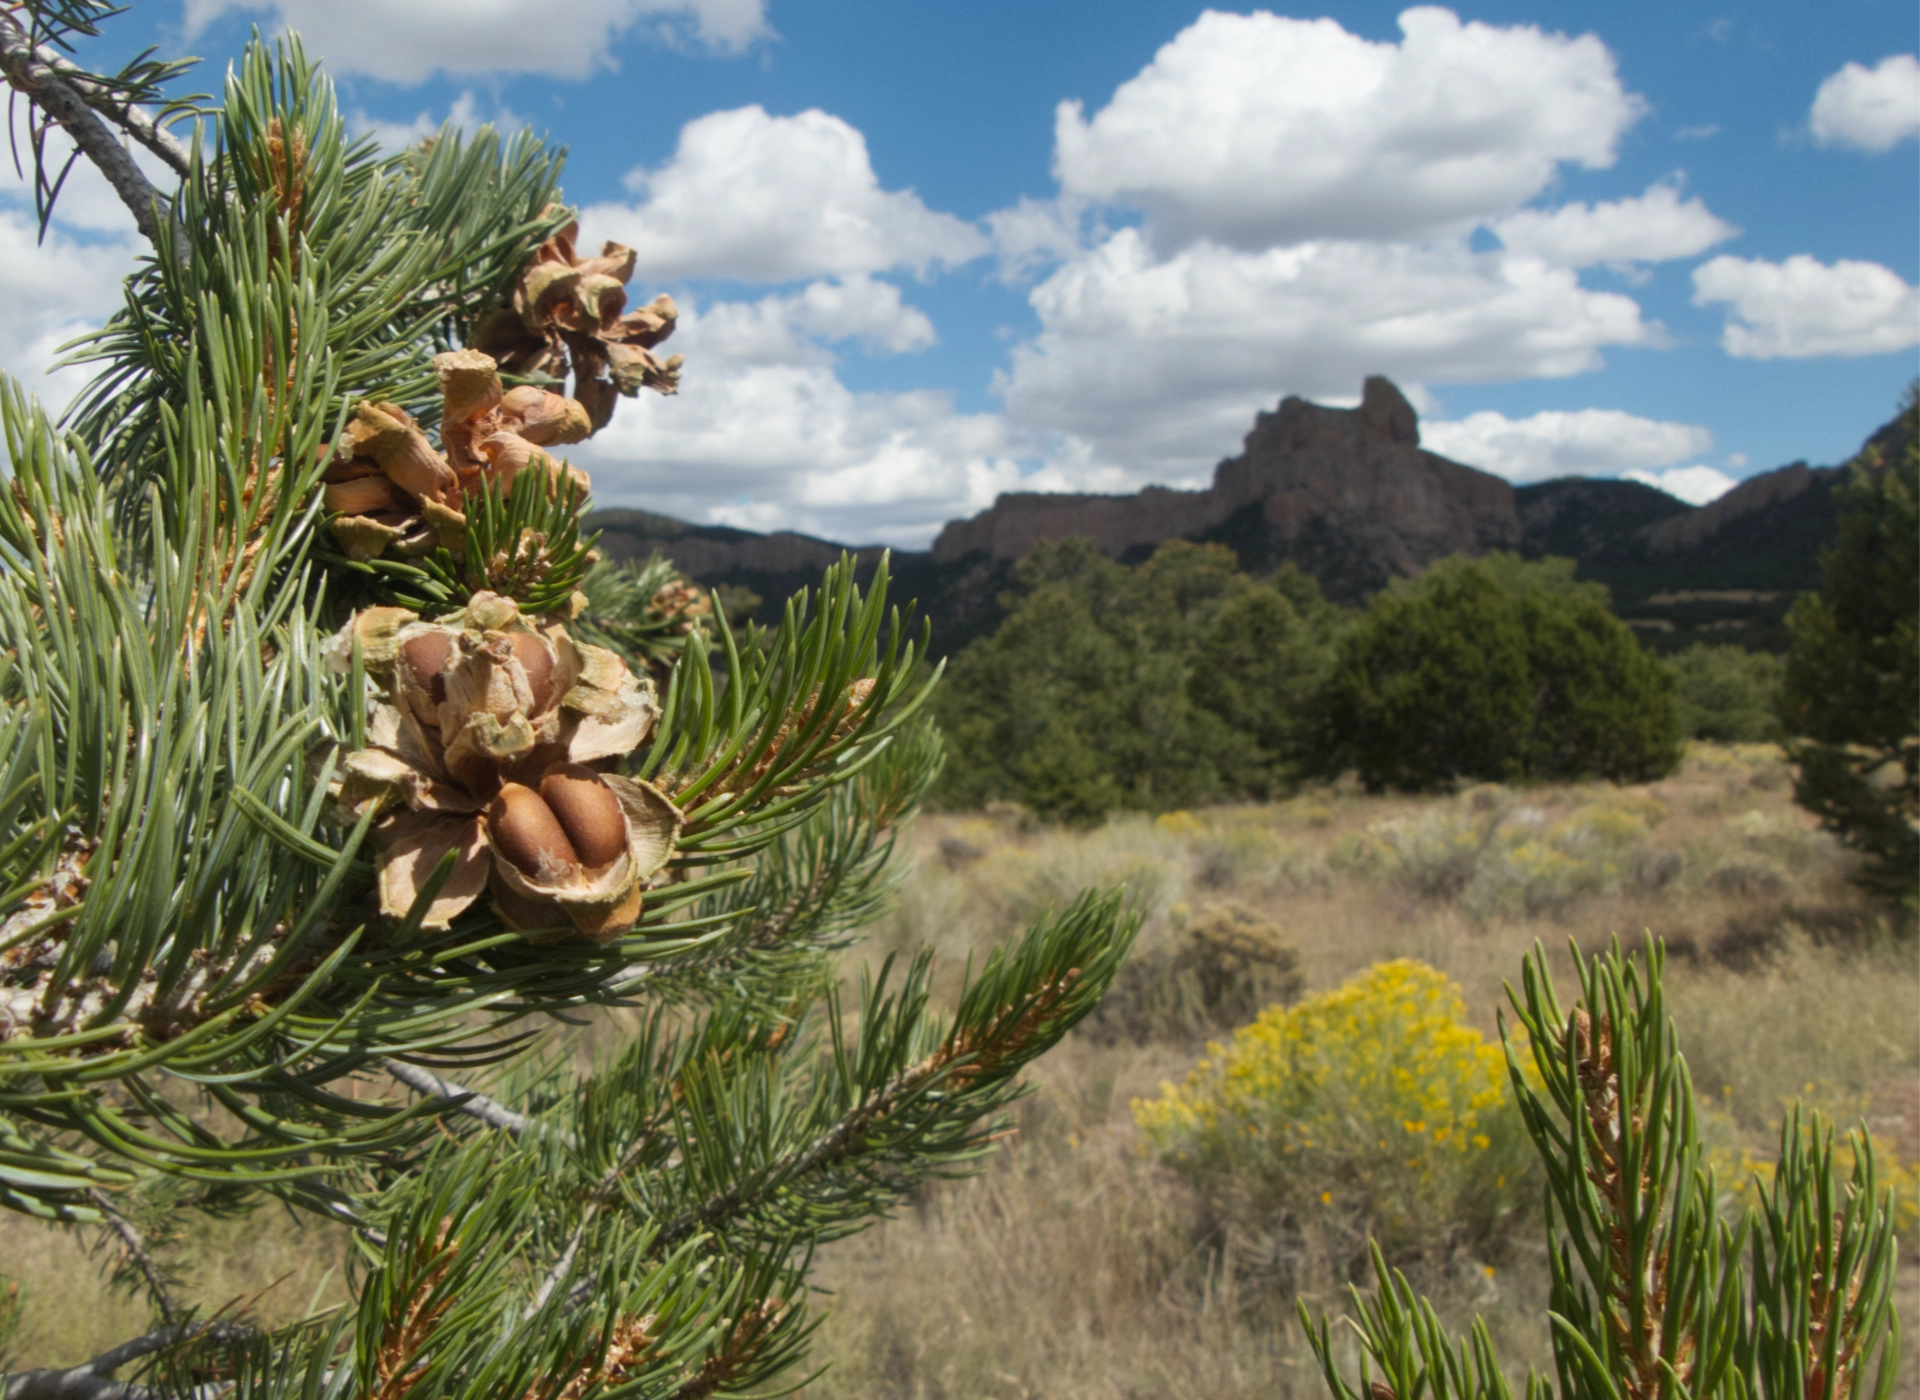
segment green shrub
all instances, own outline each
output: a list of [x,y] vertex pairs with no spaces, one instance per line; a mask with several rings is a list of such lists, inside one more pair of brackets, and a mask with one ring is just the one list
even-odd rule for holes
[[955,657],[933,705],[949,740],[949,759],[935,794],[948,807],[965,808],[1011,798],[1052,819],[1091,822],[1116,809],[1163,810],[1242,796],[1268,796],[1288,780],[1297,760],[1295,721],[1331,654],[1324,634],[1335,612],[1295,578],[1270,588],[1240,574],[1230,549],[1169,541],[1137,569],[1116,564],[1085,539],[1042,543],[1019,566],[1020,595],[1002,626]]
[[1904,448],[1890,464],[1871,446],[1853,465],[1850,481],[1842,490],[1838,536],[1822,557],[1822,590],[1801,596],[1787,617],[1791,643],[1780,701],[1781,720],[1792,736],[1788,754],[1798,766],[1794,798],[1865,857],[1861,882],[1878,893],[1913,904],[1920,884],[1920,596],[1920,523],[1915,508],[1920,489],[1920,389],[1911,386],[1900,419],[1907,435]]
[[1598,777],[1621,781],[1648,781],[1672,770],[1681,755],[1671,673],[1611,614],[1603,587],[1575,582],[1571,560],[1526,561],[1497,553],[1476,561],[1455,556],[1378,594],[1344,642],[1321,703],[1330,743],[1322,759],[1327,771],[1352,765],[1368,788],[1432,789],[1464,779],[1496,781]]
[[1218,716],[1231,730],[1251,737],[1257,747],[1261,767],[1243,776],[1242,791],[1266,797],[1290,788],[1310,751],[1320,742],[1314,703],[1332,668],[1341,614],[1325,602],[1315,581],[1289,564],[1268,586],[1246,588],[1226,600],[1197,640],[1187,683],[1193,704]]
[[1108,993],[1085,1024],[1086,1033],[1099,1043],[1181,1040],[1243,1024],[1264,1005],[1293,1003],[1303,987],[1297,953],[1276,925],[1233,903],[1206,908],[1188,922],[1179,918],[1182,906],[1176,906],[1176,931],[1166,946],[1138,951],[1121,969]]
[[1182,1085],[1165,1085],[1159,1098],[1132,1106],[1150,1148],[1203,1192],[1219,1212],[1247,1233],[1267,1233],[1320,1220],[1368,1227],[1394,1258],[1445,1248],[1491,1249],[1509,1218],[1530,1207],[1536,1182],[1501,1052],[1467,1024],[1460,992],[1443,974],[1415,961],[1396,961],[1375,966],[1338,989],[1287,1007],[1271,1007],[1203,1059]]
[[1697,643],[1667,659],[1675,674],[1680,731],[1684,737],[1721,743],[1756,743],[1777,741],[1783,736],[1777,711],[1778,693],[1786,665],[1781,658],[1734,645]]

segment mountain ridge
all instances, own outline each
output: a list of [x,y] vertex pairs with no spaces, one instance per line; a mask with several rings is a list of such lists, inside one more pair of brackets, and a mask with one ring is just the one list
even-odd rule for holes
[[[1637,482],[1571,476],[1521,486],[1420,447],[1417,413],[1390,380],[1373,376],[1353,409],[1332,408],[1290,396],[1257,415],[1239,454],[1218,463],[1210,486],[1190,491],[1153,485],[1131,494],[1006,492],[971,518],[947,522],[928,551],[891,551],[897,596],[916,598],[935,625],[936,651],[953,651],[997,624],[1018,559],[1040,541],[1081,535],[1123,562],[1137,562],[1168,538],[1225,544],[1257,576],[1290,562],[1316,578],[1331,598],[1355,605],[1396,577],[1411,576],[1448,554],[1508,549],[1533,557],[1559,553],[1575,559],[1580,575],[1608,585],[1617,611],[1658,649],[1715,639],[1773,651],[1785,646],[1783,617],[1795,594],[1818,584],[1818,554],[1835,521],[1832,491],[1846,469],[1796,463],[1746,479],[1710,505],[1697,507]],[[603,531],[601,549],[612,558],[643,557],[657,549],[701,585],[741,584],[761,594],[763,619],[846,550],[870,573],[884,547],[848,546],[791,531],[762,534],[733,527],[699,525],[640,510],[604,510],[584,522]],[[1898,451],[1912,428],[1898,418],[1873,433],[1867,445]]]

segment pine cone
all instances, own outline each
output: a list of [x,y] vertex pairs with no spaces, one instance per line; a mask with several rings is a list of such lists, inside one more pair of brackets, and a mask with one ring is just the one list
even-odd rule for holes
[[337,514],[330,528],[349,557],[364,561],[389,553],[415,557],[442,545],[457,556],[465,547],[465,500],[488,478],[507,496],[519,472],[536,467],[550,478],[564,475],[584,493],[589,484],[585,474],[545,453],[542,447],[580,441],[591,432],[586,411],[580,403],[532,386],[503,391],[495,361],[469,349],[435,356],[443,399],[441,428],[444,456],[405,411],[391,403],[362,402],[333,449],[333,461],[325,473],[325,504]]
[[630,752],[650,734],[659,712],[651,679],[635,677],[613,652],[571,640],[563,625],[526,618],[511,600],[482,591],[462,611],[432,624],[401,608],[373,608],[355,615],[327,645],[330,663],[344,671],[357,641],[367,671],[385,683],[386,695],[369,708],[368,747],[346,754],[336,797],[345,815],[356,819],[371,808],[387,813],[376,828],[382,913],[399,919],[412,907],[424,882],[449,850],[457,853],[455,870],[422,919],[425,927],[444,928],[488,889],[497,912],[511,928],[546,928],[569,922],[584,936],[603,943],[631,930],[640,913],[644,888],[672,856],[681,814],[657,788],[592,766]]
[[598,258],[581,258],[576,252],[577,223],[569,223],[541,246],[516,283],[510,304],[481,319],[472,332],[473,347],[495,357],[506,372],[525,377],[563,378],[572,369],[574,398],[585,406],[593,433],[610,422],[616,395],[635,396],[643,386],[668,395],[677,391],[682,358],[676,355],[662,361],[650,352],[673,333],[678,312],[671,298],[663,294],[646,306],[626,313],[627,285],[635,266],[635,253],[622,245],[606,241]]

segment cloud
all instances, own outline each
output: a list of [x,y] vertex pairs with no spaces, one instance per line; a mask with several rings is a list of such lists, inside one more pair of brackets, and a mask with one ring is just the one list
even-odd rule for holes
[[1680,142],[1708,139],[1718,134],[1722,127],[1716,123],[1684,125],[1677,128],[1673,134],[1673,139]]
[[860,275],[831,282],[818,280],[792,295],[766,297],[754,302],[717,302],[693,323],[699,327],[677,335],[673,346],[682,351],[691,343],[726,364],[832,364],[834,357],[828,346],[833,341],[858,339],[872,353],[906,353],[931,347],[936,338],[932,324],[921,311],[904,304],[898,287]]
[[1420,6],[1400,15],[1403,43],[1370,43],[1333,21],[1207,12],[1170,42],[1089,121],[1078,101],[1062,103],[1056,113],[1056,170],[1064,192],[1089,199],[1134,205],[1147,212],[1155,240],[1169,250],[1202,238],[1246,249],[1317,238],[1413,237],[1505,214],[1542,191],[1563,161],[1594,168],[1612,165],[1619,137],[1645,107],[1622,87],[1609,50],[1592,34],[1573,39],[1529,26],[1500,27],[1462,22],[1449,10]]
[[81,240],[59,225],[49,230],[45,243],[37,242],[37,227],[29,203],[25,208],[0,206],[0,302],[8,311],[0,321],[0,368],[17,379],[53,411],[60,411],[92,374],[91,367],[48,372],[61,343],[97,327],[123,304],[122,281],[133,269],[134,256],[145,244],[132,236],[102,240]]
[[[25,173],[16,173],[12,160],[0,159],[0,304],[8,312],[0,321],[0,366],[53,411],[61,410],[93,373],[92,367],[48,371],[61,344],[99,325],[123,304],[122,284],[146,243],[136,235],[132,215],[92,164],[83,160],[73,166],[55,204],[54,219],[42,241],[35,216],[22,108],[13,115]],[[73,148],[61,132],[47,136],[49,164],[56,170]],[[135,157],[159,187],[170,188],[174,180],[160,176],[157,162],[143,155]]]
[[286,28],[299,31],[310,52],[323,57],[333,72],[356,72],[399,83],[418,83],[434,73],[525,72],[578,79],[614,65],[609,52],[618,36],[638,29],[667,44],[734,53],[769,35],[762,0],[571,0],[561,5],[532,0],[351,0],[185,0],[185,28],[190,40],[225,13],[271,11]]
[[674,157],[655,171],[632,171],[626,182],[643,199],[635,205],[596,204],[583,211],[583,229],[592,239],[611,238],[636,248],[641,280],[719,277],[763,283],[904,269],[923,273],[933,266],[962,264],[990,251],[988,238],[964,220],[928,209],[913,192],[882,190],[861,132],[841,119],[815,109],[780,118],[756,105],[702,116],[683,127]]
[[1810,125],[1815,139],[1823,145],[1842,145],[1875,152],[1885,151],[1904,140],[1920,137],[1920,60],[1910,53],[1887,56],[1872,70],[1852,61],[1821,83],[1811,110]]
[[1020,458],[1036,451],[997,415],[956,413],[950,395],[934,392],[868,393],[851,390],[837,377],[835,344],[857,338],[877,351],[919,349],[933,340],[933,326],[889,285],[854,276],[836,283],[816,282],[792,294],[687,307],[672,346],[688,356],[681,394],[624,401],[608,429],[570,453],[593,476],[596,502],[609,505],[637,504],[686,518],[758,529],[794,529],[844,541],[925,546],[945,520],[978,511],[1021,482]]
[[1123,230],[1062,266],[1029,294],[1042,327],[1035,339],[1016,347],[1001,385],[1010,419],[1031,430],[1072,434],[1092,444],[1100,461],[1126,469],[1132,481],[1196,481],[1244,435],[1255,411],[1286,391],[1319,398],[1353,393],[1365,374],[1383,372],[1405,381],[1470,382],[1570,375],[1597,366],[1601,346],[1658,344],[1662,334],[1627,296],[1582,288],[1573,271],[1509,253],[1471,253],[1460,243],[1429,246],[1332,242],[1246,253],[1204,243],[1160,259],[1137,230]]
[[1738,484],[1736,480],[1715,468],[1704,465],[1691,465],[1658,471],[1630,470],[1621,474],[1624,479],[1648,485],[1696,506],[1703,506],[1715,500]]
[[1734,357],[1762,359],[1865,355],[1903,350],[1920,342],[1920,292],[1888,268],[1871,262],[1840,260],[1830,266],[1802,253],[1779,263],[1721,255],[1694,269],[1695,305],[1726,303],[1730,307],[1721,345]]
[[1082,248],[1081,222],[1084,210],[1076,200],[1038,200],[1024,195],[1016,205],[989,214],[984,218],[999,264],[999,277],[1008,283],[1023,280],[1044,266],[1059,262]]
[[428,110],[422,110],[409,123],[373,117],[360,108],[348,116],[348,126],[355,136],[370,134],[389,152],[404,150],[439,132],[445,123],[469,134],[482,124],[491,124],[498,132],[509,133],[525,128],[529,123],[504,105],[494,104],[491,116],[483,113],[481,101],[472,90],[464,90],[451,104],[444,120],[434,118]]
[[1644,418],[1618,410],[1585,409],[1572,411],[1546,411],[1516,420],[1494,411],[1482,411],[1454,421],[1423,421],[1420,440],[1427,449],[1519,484],[1567,476],[1610,476],[1636,470],[1662,467],[1711,449],[1713,436],[1706,427]]
[[1637,197],[1596,204],[1571,203],[1550,209],[1526,209],[1496,221],[1490,227],[1508,249],[1566,267],[1584,267],[1596,264],[1620,265],[1692,257],[1741,231],[1711,213],[1697,196],[1682,201],[1677,183],[1657,183]]

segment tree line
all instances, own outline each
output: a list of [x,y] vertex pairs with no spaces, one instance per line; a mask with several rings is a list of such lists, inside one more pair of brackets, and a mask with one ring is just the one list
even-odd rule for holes
[[955,807],[1012,799],[1058,819],[1093,820],[1116,808],[1161,809],[1225,800],[1282,797],[1305,782],[1353,770],[1370,789],[1425,790],[1467,779],[1515,781],[1593,776],[1628,781],[1656,778],[1676,762],[1684,734],[1680,676],[1712,671],[1733,704],[1695,691],[1704,725],[1736,729],[1757,669],[1714,653],[1686,672],[1650,654],[1610,612],[1605,587],[1575,580],[1571,560],[1525,561],[1512,554],[1446,558],[1415,579],[1397,581],[1358,611],[1328,603],[1312,579],[1289,566],[1267,581],[1246,576],[1227,547],[1171,540],[1136,568],[1111,561],[1084,539],[1041,544],[1019,566],[1017,591],[1002,627],[955,657],[937,703],[951,751],[938,793]]

